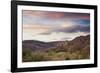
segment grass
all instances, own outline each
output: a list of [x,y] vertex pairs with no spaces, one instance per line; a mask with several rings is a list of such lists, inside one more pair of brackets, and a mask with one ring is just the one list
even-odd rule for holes
[[72,52],[64,51],[60,51],[54,50],[46,51],[42,52],[44,51],[36,51],[34,52],[28,49],[24,49],[26,50],[23,50],[23,54],[22,59],[23,62],[31,62],[44,61],[51,61],[64,60],[74,60],[85,59],[89,59],[89,55],[90,57],[89,53],[85,52],[87,51],[81,50],[77,50]]

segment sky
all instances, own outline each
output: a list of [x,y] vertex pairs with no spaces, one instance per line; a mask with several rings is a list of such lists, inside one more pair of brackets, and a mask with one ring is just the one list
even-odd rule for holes
[[88,13],[78,13],[72,12],[74,13],[70,12],[62,12],[48,11],[28,10],[23,10],[22,13],[22,17],[23,21],[22,19],[23,29],[23,40],[35,40],[47,42],[56,41],[65,41],[74,39],[75,37],[88,35],[90,32],[90,14]]

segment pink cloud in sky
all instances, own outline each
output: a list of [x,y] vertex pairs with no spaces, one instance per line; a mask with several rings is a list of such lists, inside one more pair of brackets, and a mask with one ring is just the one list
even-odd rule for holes
[[23,16],[37,17],[43,18],[54,19],[58,19],[65,18],[65,17],[69,19],[76,19],[74,18],[81,19],[90,19],[90,15],[89,14],[75,13],[73,13],[69,12],[71,13],[66,12],[68,13],[64,12],[60,12],[46,11],[35,11],[29,10],[31,11],[27,10],[29,11],[25,10],[23,10]]

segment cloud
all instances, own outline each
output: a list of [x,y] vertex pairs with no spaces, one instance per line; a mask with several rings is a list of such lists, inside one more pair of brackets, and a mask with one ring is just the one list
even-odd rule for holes
[[66,27],[54,28],[51,30],[50,30],[47,32],[39,33],[42,35],[49,35],[53,33],[53,32],[60,33],[60,32],[65,33],[75,33],[80,32],[89,33],[90,31],[90,26],[77,25],[73,25],[73,26]]
[[61,40],[68,40],[73,39],[73,38],[81,35],[88,34],[90,31],[90,14],[88,13],[78,13],[64,12],[60,12],[48,11],[44,11],[28,10],[23,10],[23,36],[24,39],[34,39],[44,41],[52,41],[56,40],[54,41]]
[[39,35],[49,35],[53,32],[42,32],[44,33],[40,33]]
[[47,11],[39,11],[33,10],[35,11],[29,10],[23,10],[23,16],[38,17],[46,18],[53,19],[57,19],[61,18],[65,16],[65,13],[63,12],[59,12]]
[[76,19],[89,20],[90,18],[90,14],[88,13],[73,13],[69,12],[71,13],[66,13],[65,16],[69,19],[73,19],[71,20]]
[[57,32],[62,32],[69,33],[82,32],[89,32],[90,31],[90,27],[89,26],[77,25],[73,25],[72,27],[66,28],[55,29],[54,31]]
[[61,38],[61,40],[71,40],[73,38],[66,36],[68,37]]
[[27,24],[23,25],[23,33],[29,33],[33,35],[37,35],[41,33],[45,33],[49,32],[52,28],[52,26],[43,26],[45,25],[42,26],[38,24],[32,24],[28,25],[30,24]]
[[84,19],[89,20],[90,18],[90,14],[86,13],[79,13],[65,12],[61,12],[47,11],[41,11],[37,10],[39,11],[35,10],[23,10],[23,16],[33,17],[37,17],[42,18],[54,20],[61,19],[66,19],[64,18],[72,20],[77,18],[78,19]]
[[[85,25],[77,24],[70,22],[65,22],[63,23],[58,24],[54,25],[56,24],[52,25],[54,24],[50,25],[46,25],[36,24],[27,24],[23,25],[23,30],[30,30],[34,33],[33,34],[37,32],[39,36],[40,35],[49,35],[55,32],[58,33],[62,32],[63,33],[73,33],[82,32],[89,33],[90,31],[90,25]],[[83,22],[82,21],[82,23],[83,23]],[[84,22],[84,24],[85,24],[85,23]],[[86,24],[87,24],[87,23],[86,22]]]
[[25,29],[48,29],[48,30],[52,28],[52,26],[46,25],[48,26],[44,25],[34,24],[24,24],[23,27]]

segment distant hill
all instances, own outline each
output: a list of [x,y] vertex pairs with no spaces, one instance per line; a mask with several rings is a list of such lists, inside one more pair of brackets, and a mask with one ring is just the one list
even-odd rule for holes
[[49,49],[50,48],[54,48],[54,45],[44,42],[33,40],[26,40],[22,42],[23,49],[30,49],[34,51],[41,50]]
[[74,50],[72,51],[82,49],[84,48],[85,50],[85,47],[89,45],[90,48],[90,35],[86,35],[88,36],[81,36],[77,37],[71,41],[70,40],[67,44],[67,49],[68,47],[69,51],[71,51]]
[[88,36],[81,36],[77,37],[74,39],[70,41],[61,41],[49,42],[45,42],[33,40],[26,40],[22,42],[22,49],[23,47],[22,54],[23,54],[22,57],[23,58],[22,61],[25,62],[31,62],[35,61],[33,62],[40,61],[50,61],[65,60],[73,60],[86,59],[90,59],[90,35],[86,35]]
[[60,48],[57,50],[61,50],[62,48],[66,51],[74,51],[79,49],[83,49],[84,47],[84,49],[89,48],[90,42],[90,35],[86,35],[88,36],[81,36],[77,37],[74,39],[70,41],[61,41],[49,42],[45,42],[33,40],[26,40],[22,42],[22,45],[23,49],[30,49],[34,51],[38,51],[39,50],[43,51],[53,49]]

